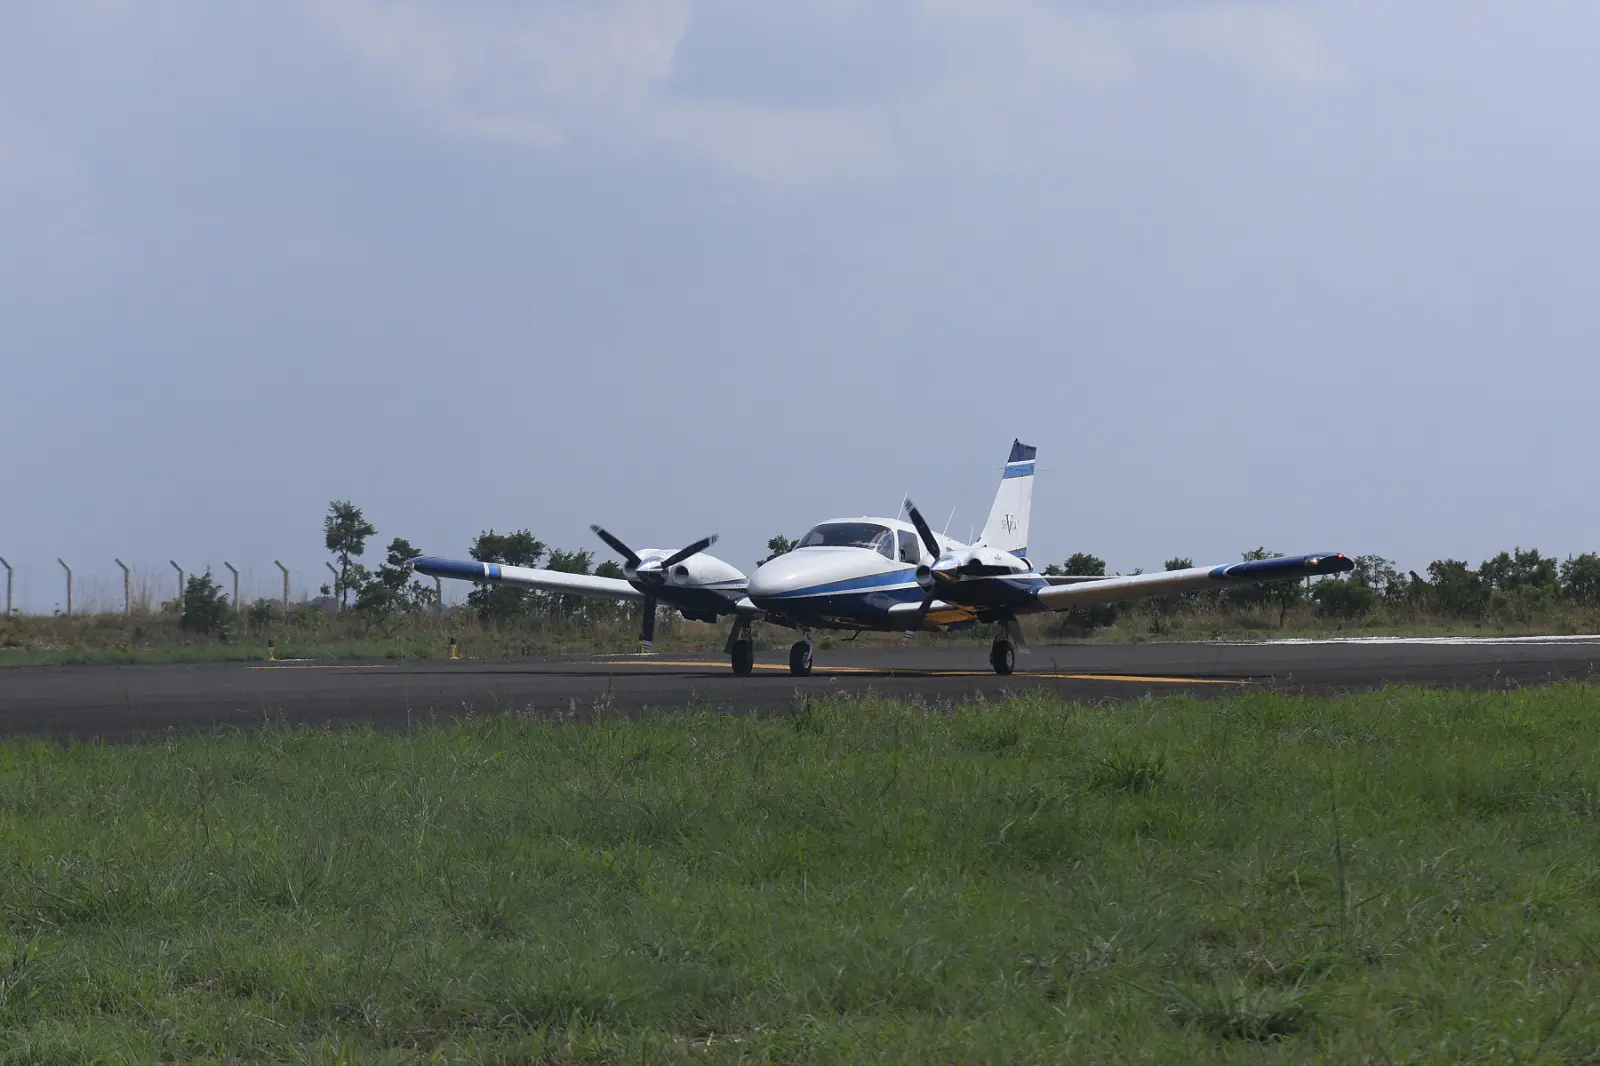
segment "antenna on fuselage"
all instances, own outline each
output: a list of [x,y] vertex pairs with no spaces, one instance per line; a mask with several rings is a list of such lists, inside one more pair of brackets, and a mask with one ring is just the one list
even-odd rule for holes
[[947,535],[949,525],[950,525],[957,508],[953,506],[946,523],[941,531],[941,535]]

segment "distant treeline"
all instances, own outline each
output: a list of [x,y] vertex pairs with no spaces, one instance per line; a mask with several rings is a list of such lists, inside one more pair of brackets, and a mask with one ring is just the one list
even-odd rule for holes
[[[1473,566],[1462,560],[1442,559],[1429,563],[1424,574],[1400,571],[1392,561],[1376,555],[1357,556],[1354,570],[1343,578],[1244,586],[1073,610],[1062,615],[1053,629],[1060,634],[1078,634],[1138,619],[1153,633],[1197,614],[1246,616],[1284,626],[1292,615],[1353,623],[1374,618],[1530,624],[1555,608],[1600,609],[1600,555],[1585,552],[1562,561],[1519,546]],[[354,612],[375,622],[438,609],[437,591],[416,578],[407,565],[422,553],[401,536],[390,540],[383,563],[372,569],[363,562],[368,542],[378,531],[350,501],[332,501],[323,522],[324,543],[332,558],[334,581],[322,587],[322,607]],[[473,587],[463,609],[484,623],[501,625],[525,622],[582,626],[586,622],[614,623],[636,609],[627,604],[588,597],[485,584]],[[612,559],[596,563],[593,551],[555,549],[526,529],[505,533],[480,531],[467,551],[472,560],[623,578],[623,568]],[[210,573],[190,576],[182,604],[173,603],[185,629],[210,634],[236,620],[258,630],[272,624],[281,607],[276,601],[261,599],[237,612]],[[1105,560],[1081,551],[1045,569],[1046,574],[1098,576],[1107,574]],[[768,559],[794,549],[795,541],[779,534],[768,541]],[[1241,555],[1247,561],[1281,557],[1260,546]],[[1167,571],[1192,567],[1192,559],[1167,559]]]
[[[1315,615],[1328,620],[1357,621],[1382,613],[1395,618],[1488,621],[1527,624],[1554,608],[1600,609],[1600,555],[1585,552],[1560,562],[1533,549],[1517,549],[1502,552],[1474,567],[1462,560],[1442,559],[1427,564],[1426,575],[1398,570],[1394,562],[1374,554],[1354,557],[1355,569],[1343,578],[1242,586],[1222,590],[1192,593],[1121,605],[1110,605],[1071,612],[1064,621],[1065,627],[1087,630],[1112,624],[1131,611],[1159,617],[1204,611],[1277,615],[1277,624],[1283,626],[1291,611],[1310,609]],[[1106,574],[1104,561],[1089,553],[1075,553],[1063,563],[1046,567],[1046,574],[1094,576]],[[1281,553],[1259,548],[1241,554],[1244,561],[1282,557]],[[1187,569],[1195,564],[1188,558],[1176,558],[1166,561],[1165,570]]]

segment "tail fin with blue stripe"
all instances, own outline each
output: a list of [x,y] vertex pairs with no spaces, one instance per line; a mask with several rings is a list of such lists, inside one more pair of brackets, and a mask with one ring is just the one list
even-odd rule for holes
[[1015,439],[991,511],[978,543],[1025,558],[1027,553],[1036,449]]

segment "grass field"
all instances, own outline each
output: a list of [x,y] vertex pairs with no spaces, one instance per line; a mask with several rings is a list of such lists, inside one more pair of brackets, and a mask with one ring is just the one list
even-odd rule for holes
[[935,707],[870,701],[800,705],[786,718],[697,717],[584,724],[501,717],[400,735],[272,729],[128,748],[17,743],[0,746],[0,851],[6,923],[0,937],[0,1061],[590,1062],[1596,1061],[1600,1038],[1600,689],[1573,685],[1492,694],[1397,690],[1328,700],[1259,695],[1220,701],[1166,699],[1099,709],[1044,699]]

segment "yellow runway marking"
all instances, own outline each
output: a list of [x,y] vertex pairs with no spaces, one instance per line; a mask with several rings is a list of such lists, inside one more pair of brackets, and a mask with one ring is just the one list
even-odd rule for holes
[[359,670],[392,669],[395,664],[381,664],[377,663],[359,664],[311,664],[281,663],[252,665],[246,668],[256,670]]

